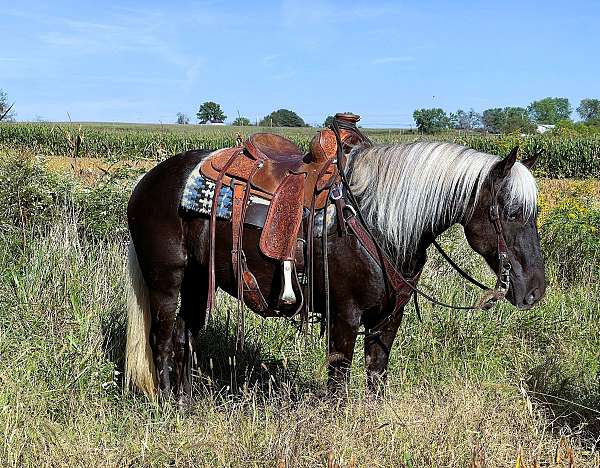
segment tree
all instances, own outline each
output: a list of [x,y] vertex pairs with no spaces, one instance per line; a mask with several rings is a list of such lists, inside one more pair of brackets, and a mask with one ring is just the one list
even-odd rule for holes
[[232,124],[234,126],[250,126],[252,125],[250,119],[249,119],[245,117],[239,117],[235,119]]
[[527,110],[521,107],[507,107],[503,108],[494,108],[485,110],[482,117],[483,125],[485,130],[491,133],[505,133],[519,131],[517,132],[529,133],[534,131],[535,127],[529,118]]
[[330,116],[327,116],[323,124],[324,129],[325,128],[329,128],[332,125],[334,120],[334,116],[328,115]]
[[482,115],[482,121],[484,128],[487,132],[494,133],[501,133],[503,128],[504,122],[504,113],[502,108],[492,108],[484,111]]
[[556,125],[559,121],[570,120],[571,106],[567,98],[556,98],[549,97],[536,101],[535,101],[530,104],[527,109],[531,120],[539,124]]
[[226,119],[226,115],[223,112],[220,105],[212,101],[207,101],[202,104],[199,109],[197,113],[197,117],[199,121],[203,122],[216,121],[223,121]]
[[582,99],[579,106],[577,108],[577,112],[580,116],[586,123],[591,124],[600,125],[600,99],[591,99]]
[[531,133],[535,132],[536,127],[530,119],[526,109],[521,107],[504,107],[505,119],[503,132],[510,132]]
[[177,119],[176,123],[179,124],[185,125],[189,124],[189,116],[184,113],[180,112],[178,112],[177,115]]
[[7,94],[0,88],[0,121],[10,121],[14,120],[15,113],[12,110],[12,104],[9,104]]
[[481,114],[477,113],[471,108],[468,112],[460,109],[455,113],[451,113],[449,118],[450,118],[451,125],[454,129],[463,130],[471,130],[481,128],[482,124],[482,118]]
[[413,117],[419,131],[425,133],[434,133],[443,130],[448,129],[450,125],[450,120],[443,109],[439,108],[433,108],[431,109],[421,109],[413,111]]
[[261,126],[284,127],[303,127],[307,126],[303,119],[294,112],[286,109],[280,109],[273,112],[262,119],[259,124]]

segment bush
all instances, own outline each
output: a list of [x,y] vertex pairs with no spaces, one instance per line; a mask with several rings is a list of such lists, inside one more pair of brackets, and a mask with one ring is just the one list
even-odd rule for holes
[[561,282],[568,285],[576,281],[587,281],[594,282],[600,280],[600,209],[579,199],[567,198],[555,209],[548,214],[541,228],[542,249],[552,274]]
[[93,240],[124,239],[127,235],[126,212],[130,181],[122,182],[127,175],[118,173],[113,175],[107,175],[91,188],[84,187],[68,176],[53,173],[46,170],[41,162],[29,154],[21,153],[0,153],[0,220],[0,231],[17,234],[34,229],[40,231],[45,231],[59,221],[67,213],[71,212],[77,220],[77,227],[80,234]]
[[71,194],[73,182],[67,178],[57,176],[45,170],[39,162],[29,154],[21,153],[13,153],[6,155],[0,154],[0,217],[4,229],[28,228],[33,226],[40,227],[45,227],[54,220],[58,212],[58,208],[65,205]]

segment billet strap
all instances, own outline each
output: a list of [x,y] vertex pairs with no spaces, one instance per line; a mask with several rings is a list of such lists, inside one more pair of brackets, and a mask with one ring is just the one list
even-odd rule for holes
[[209,279],[206,311],[204,323],[205,327],[207,324],[214,305],[216,284],[215,279],[215,246],[216,224],[216,215],[220,191],[222,187],[223,177],[228,169],[243,151],[241,149],[233,153],[221,170],[215,182],[215,187],[213,197],[209,226],[210,233],[209,236],[209,264],[208,268],[209,272]]
[[243,350],[244,340],[242,331],[244,327],[243,322],[244,317],[243,292],[242,268],[241,264],[243,231],[243,219],[246,211],[245,198],[245,194],[249,192],[247,184],[235,184],[234,187],[232,209],[232,249],[231,253],[232,257],[232,263],[234,274],[237,284],[237,313],[236,322],[237,326],[236,333],[236,351],[239,343],[241,351]]
[[246,183],[239,183],[234,185],[234,190],[232,214],[232,265],[237,284],[237,318],[236,349],[243,350],[244,346],[245,311],[244,302],[249,301],[256,308],[263,310],[267,310],[267,304],[258,287],[256,280],[252,274],[248,271],[243,250],[243,233],[246,215],[250,197],[250,187],[253,176],[263,167],[263,162],[258,159],[255,163]]
[[331,324],[330,317],[330,294],[329,271],[328,248],[328,209],[330,194],[328,194],[323,211],[322,243],[323,270],[324,282],[325,315],[326,345],[327,360],[329,360],[331,330],[330,329]]
[[[314,284],[314,270],[313,266],[314,240],[314,228],[315,206],[317,195],[316,190],[312,195],[311,205],[309,211],[306,244],[306,255],[307,259],[306,272],[307,282],[306,307],[304,308],[302,320],[306,324],[308,320],[308,313],[314,311],[314,298],[313,294]],[[331,158],[324,163],[319,172],[317,179],[318,181],[327,171],[331,164],[336,164],[338,160]],[[325,224],[323,229],[326,229]],[[325,207],[327,206],[327,201]]]
[[235,183],[234,190],[232,214],[232,261],[236,278],[238,282],[238,299],[242,299],[243,292],[240,288],[240,281],[242,277],[241,266],[241,260],[243,257],[243,230],[251,192],[250,188],[252,179],[262,166],[262,161],[256,161],[248,179],[247,183]]

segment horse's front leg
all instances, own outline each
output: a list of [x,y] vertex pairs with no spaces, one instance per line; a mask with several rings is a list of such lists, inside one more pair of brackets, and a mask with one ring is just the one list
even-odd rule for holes
[[328,387],[331,393],[337,393],[345,388],[349,380],[350,370],[358,331],[360,324],[360,312],[353,310],[347,310],[342,313],[335,313],[331,323],[329,339],[328,366]]
[[365,365],[367,384],[367,392],[377,394],[383,392],[387,379],[387,371],[390,353],[403,315],[403,308],[401,308],[389,322],[380,330],[376,330],[371,333],[366,333],[364,341]]

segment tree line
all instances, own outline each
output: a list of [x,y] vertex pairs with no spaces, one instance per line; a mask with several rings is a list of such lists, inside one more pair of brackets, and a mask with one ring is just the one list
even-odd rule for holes
[[[309,126],[299,115],[292,111],[287,109],[279,109],[274,111],[256,123],[260,126],[281,127],[305,127]],[[222,124],[227,118],[220,105],[213,101],[207,101],[200,106],[196,116],[200,124]],[[230,124],[236,126],[250,126],[252,123],[250,118],[239,116]],[[190,119],[185,113],[178,112],[176,123],[181,124],[190,124]]]
[[[600,99],[585,98],[581,100],[576,110],[581,120],[575,123],[571,120],[572,108],[568,99],[561,97],[547,97],[540,100],[534,101],[526,107],[517,107],[491,108],[479,113],[472,109],[467,111],[460,109],[453,113],[448,114],[441,108],[425,108],[414,110],[413,116],[417,129],[424,133],[434,133],[450,129],[480,131],[491,133],[508,133],[512,132],[533,133],[538,125],[556,125],[591,128],[600,131]],[[260,126],[273,127],[305,127],[309,126],[299,115],[289,109],[277,109],[255,123]],[[227,118],[220,105],[213,101],[207,101],[200,105],[196,116],[199,123],[224,123]],[[5,92],[0,88],[0,120],[6,121],[14,120],[15,114]],[[238,116],[231,124],[235,126],[249,126],[253,123],[248,117]],[[190,117],[184,113],[179,112],[176,119],[177,124],[190,124]],[[322,126],[327,128],[333,120],[333,116],[328,116]]]
[[[414,110],[413,116],[417,129],[424,133],[433,133],[450,129],[483,131],[491,133],[507,133],[512,132],[531,133],[536,131],[537,125],[564,125],[573,123],[571,118],[572,108],[568,99],[559,97],[549,97],[532,102],[528,107],[510,107],[485,109],[481,114],[476,112],[472,109],[468,111],[460,109],[448,115],[442,108],[426,108]],[[600,127],[600,99],[585,98],[581,100],[576,110],[582,120],[577,125]]]

